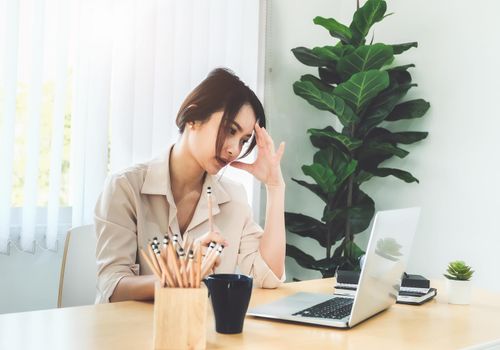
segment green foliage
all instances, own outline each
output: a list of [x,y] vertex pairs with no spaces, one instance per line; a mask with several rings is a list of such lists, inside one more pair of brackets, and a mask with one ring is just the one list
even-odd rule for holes
[[[395,65],[395,56],[417,47],[417,42],[395,44],[373,43],[367,44],[366,38],[374,24],[383,20],[386,15],[387,6],[385,0],[369,0],[354,13],[351,24],[347,26],[332,18],[316,17],[314,23],[326,29],[336,42],[325,46],[312,48],[298,47],[291,50],[297,60],[307,66],[317,68],[317,75],[306,74],[293,84],[293,92],[316,108],[333,114],[332,124],[322,129],[311,129],[307,130],[312,145],[318,149],[314,156],[312,164],[302,165],[302,172],[314,182],[291,179],[314,193],[326,204],[320,220],[298,213],[286,213],[285,218],[288,231],[317,241],[326,251],[325,258],[318,260],[294,246],[287,245],[287,255],[296,260],[302,267],[319,271],[326,277],[333,275],[336,268],[357,269],[357,260],[364,251],[354,243],[354,235],[364,231],[369,226],[375,211],[375,203],[359,186],[374,177],[392,176],[408,183],[418,182],[417,178],[405,170],[381,166],[383,162],[395,156],[403,159],[410,153],[399,146],[412,144],[427,138],[428,132],[404,131],[395,132],[387,128],[393,121],[422,118],[431,105],[422,99],[402,101],[408,91],[414,86],[409,69],[414,68],[413,64]],[[393,241],[379,242],[378,251],[393,258],[398,258],[398,247]],[[335,119],[340,122],[342,130],[335,130]]]
[[464,261],[453,261],[451,262],[450,262],[447,268],[447,273],[444,274],[445,277],[451,280],[455,280],[466,281],[470,280],[474,272],[471,268],[470,266],[466,265]]

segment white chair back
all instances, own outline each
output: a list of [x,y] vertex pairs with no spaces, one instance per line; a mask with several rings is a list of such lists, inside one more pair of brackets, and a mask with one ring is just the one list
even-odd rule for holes
[[58,307],[76,306],[93,304],[96,296],[97,269],[95,253],[96,245],[96,235],[94,225],[87,225],[70,229],[66,237],[62,262],[59,287],[58,303]]

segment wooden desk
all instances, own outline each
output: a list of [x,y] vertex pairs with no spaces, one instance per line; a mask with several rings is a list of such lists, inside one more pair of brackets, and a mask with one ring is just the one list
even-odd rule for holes
[[[343,330],[271,321],[250,317],[246,319],[243,333],[238,335],[221,335],[214,331],[213,316],[209,316],[208,342],[207,349],[365,349],[455,349],[500,338],[500,295],[475,289],[472,304],[468,306],[451,305],[447,304],[442,284],[433,283],[438,289],[438,298],[422,306],[397,305],[349,330]],[[83,349],[87,350],[112,349],[152,349],[152,334],[153,304],[141,302],[123,302],[113,304],[77,307],[0,315],[0,349]],[[332,292],[333,279],[327,279],[285,284],[282,288],[275,290],[254,289],[250,305],[258,305],[298,291]]]

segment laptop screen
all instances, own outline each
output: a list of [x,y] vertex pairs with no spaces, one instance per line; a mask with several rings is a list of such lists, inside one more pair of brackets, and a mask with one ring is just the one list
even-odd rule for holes
[[402,275],[406,268],[418,222],[420,212],[420,208],[409,208],[377,212],[372,224],[370,237],[366,252],[366,256],[360,277],[357,291],[349,322],[351,327],[360,322],[393,305],[396,301],[400,286]]

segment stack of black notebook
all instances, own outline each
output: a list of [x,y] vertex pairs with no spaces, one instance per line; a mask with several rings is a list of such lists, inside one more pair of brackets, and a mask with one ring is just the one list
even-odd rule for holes
[[[409,274],[404,273],[400,290],[397,299],[397,303],[405,304],[418,305],[422,304],[431,299],[437,294],[437,290],[430,287],[430,281],[421,275]],[[349,295],[354,296],[356,292],[360,274],[360,272],[352,271],[338,270],[336,275],[335,294],[338,295]]]

